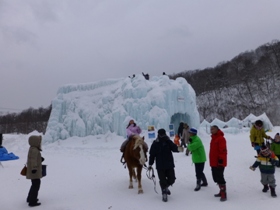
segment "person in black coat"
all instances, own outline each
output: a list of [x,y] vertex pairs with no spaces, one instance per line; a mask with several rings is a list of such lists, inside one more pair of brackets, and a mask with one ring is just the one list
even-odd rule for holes
[[0,133],[0,148],[2,148],[3,135],[4,134]]
[[158,132],[158,136],[156,140],[154,140],[151,146],[149,153],[150,154],[149,159],[149,169],[150,171],[155,160],[156,162],[156,167],[159,179],[159,181],[162,191],[162,196],[163,201],[167,202],[167,195],[171,194],[169,189],[167,188],[170,186],[174,183],[176,178],[175,175],[175,169],[174,171],[175,166],[172,152],[179,152],[176,143],[175,145],[166,134],[166,131],[163,129],[159,129]]
[[149,76],[150,78],[149,74],[146,74],[142,72],[142,74],[146,80],[149,80]]

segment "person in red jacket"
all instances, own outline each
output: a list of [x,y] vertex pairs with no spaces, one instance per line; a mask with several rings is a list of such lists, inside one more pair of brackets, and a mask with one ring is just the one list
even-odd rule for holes
[[226,187],[226,182],[224,178],[224,170],[227,165],[227,151],[226,140],[224,137],[224,133],[220,130],[218,126],[214,125],[215,126],[211,126],[211,137],[209,157],[210,162],[210,166],[212,170],[212,175],[214,182],[218,184],[220,189],[220,193],[213,195],[216,197],[220,197],[220,201],[225,201],[227,200]]

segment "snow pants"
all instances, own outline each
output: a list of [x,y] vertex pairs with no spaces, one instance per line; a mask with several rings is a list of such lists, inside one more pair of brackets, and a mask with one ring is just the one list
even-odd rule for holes
[[226,182],[224,178],[224,171],[225,167],[213,167],[211,168],[212,170],[212,175],[214,182],[220,185],[222,185],[226,184]]
[[38,194],[40,188],[41,180],[39,179],[32,179],[31,182],[32,184],[28,194],[27,201],[32,204],[36,203],[37,202]]
[[175,179],[176,179],[175,175],[175,171],[174,168],[172,169],[157,169],[157,170],[159,181],[161,188],[162,189],[164,189],[170,186],[175,183]]
[[271,187],[275,188],[276,186],[276,182],[274,174],[267,174],[261,173],[261,183],[264,185],[269,185]]

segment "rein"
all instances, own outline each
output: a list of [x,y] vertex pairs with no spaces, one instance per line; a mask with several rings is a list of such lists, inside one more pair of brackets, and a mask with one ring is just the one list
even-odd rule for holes
[[158,193],[156,189],[156,181],[154,171],[154,170],[151,166],[151,168],[149,171],[146,165],[144,165],[143,168],[146,169],[146,174],[148,179],[152,180],[154,184],[154,190],[158,195]]
[[126,162],[124,158],[124,152],[121,157],[120,161],[123,165],[125,169],[126,167]]

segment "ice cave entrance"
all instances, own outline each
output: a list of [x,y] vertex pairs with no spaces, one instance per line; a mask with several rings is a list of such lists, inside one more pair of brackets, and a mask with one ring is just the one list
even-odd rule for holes
[[174,125],[174,130],[176,135],[179,127],[180,122],[182,122],[186,123],[190,126],[191,126],[190,123],[191,121],[189,115],[188,116],[185,112],[184,114],[180,113],[175,113],[171,118],[171,123],[169,123]]

